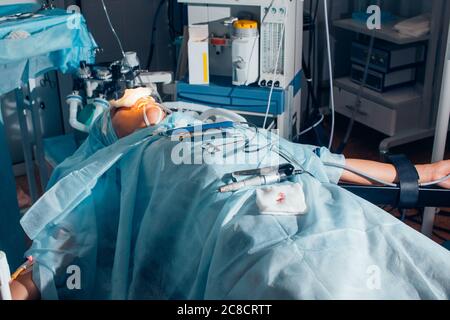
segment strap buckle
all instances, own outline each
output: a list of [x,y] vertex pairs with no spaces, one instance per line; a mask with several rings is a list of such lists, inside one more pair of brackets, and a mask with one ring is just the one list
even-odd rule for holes
[[404,155],[388,155],[388,161],[394,165],[396,169],[399,181],[400,189],[400,195],[398,201],[398,207],[401,209],[407,209],[416,208],[418,204],[419,198],[419,181],[420,177],[415,167],[408,158]]

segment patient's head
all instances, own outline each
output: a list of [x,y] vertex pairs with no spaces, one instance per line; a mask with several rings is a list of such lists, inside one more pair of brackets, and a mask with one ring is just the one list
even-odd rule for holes
[[158,124],[167,116],[164,111],[160,106],[151,96],[152,92],[149,88],[138,88],[134,89],[127,89],[122,99],[110,101],[110,105],[112,106],[111,115],[113,126],[119,138],[129,135],[139,129]]

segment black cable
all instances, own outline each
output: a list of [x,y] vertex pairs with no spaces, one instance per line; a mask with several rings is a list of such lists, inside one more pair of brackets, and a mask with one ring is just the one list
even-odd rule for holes
[[178,34],[177,30],[175,29],[174,20],[175,20],[174,15],[174,11],[173,0],[169,0],[168,3],[168,13],[169,29],[170,37],[173,42]]
[[116,40],[121,52],[122,58],[125,58],[125,51],[121,40],[115,29],[115,28],[111,20],[111,17],[107,7],[104,1],[105,0],[100,0],[105,15],[107,19],[108,24]]
[[175,53],[173,56],[173,63],[174,69],[176,69],[178,56],[177,58],[175,44],[176,39],[179,35],[175,27],[175,22],[174,24],[175,18],[175,9],[174,2],[177,0],[169,0],[168,3],[168,19],[169,33],[171,41],[171,44],[173,48]]
[[317,20],[318,14],[319,4],[319,0],[316,0],[315,13],[313,17],[313,21],[316,22]]
[[305,55],[303,55],[302,60],[302,66],[304,70],[305,78],[307,79],[308,85],[308,92],[307,96],[306,105],[308,111],[308,115],[310,113],[309,106],[310,108],[310,103],[311,93],[310,86],[311,88],[310,82],[312,81],[311,74],[309,71],[309,67],[311,66],[312,48],[312,43],[313,39],[312,37],[315,27],[312,15],[312,6],[313,0],[309,0],[310,16],[309,32],[308,51],[308,66],[306,66],[306,62]]
[[[313,9],[313,0],[310,0],[310,13],[311,19],[310,30],[308,54],[308,67],[307,65],[308,74],[307,79],[310,79],[309,87],[313,89],[308,91],[307,102],[308,114],[310,115],[314,112],[310,110],[310,97],[313,102],[312,106],[313,110],[319,108],[318,104],[314,85],[312,81],[313,81],[315,74],[315,69],[313,69],[314,64],[313,61],[313,57],[315,57],[316,43],[316,33],[317,25],[318,5],[320,1],[316,0],[316,5]],[[306,66],[306,60],[305,63]]]
[[[303,55],[302,60],[302,67],[307,83],[307,90],[306,111],[308,120],[305,125],[308,127],[316,123],[321,115],[319,111],[320,107],[316,94],[314,85],[315,69],[313,69],[315,60],[316,38],[317,20],[319,1],[309,0],[309,16],[307,17],[309,34],[308,45],[308,52]],[[320,133],[315,130],[315,127],[313,131],[316,135],[317,142],[321,140]]]
[[[179,27],[177,31],[175,22],[176,20],[175,15],[175,11],[176,9],[178,13],[182,15],[182,13],[180,9],[184,8],[178,4],[177,5],[177,0],[169,0],[168,5],[169,30],[171,35],[172,40],[175,40],[177,36],[182,36],[183,34],[183,27],[181,23],[178,24]],[[181,21],[181,16],[180,19]]]
[[309,100],[311,97],[313,108],[317,108],[318,106],[318,102],[314,92],[312,91],[314,90],[312,81],[313,81],[310,68],[309,67],[306,62],[305,58],[303,56],[302,63],[303,72],[307,81],[308,95],[307,106],[309,107],[310,102]]
[[[362,94],[367,81],[370,65],[375,39],[375,28],[371,34],[370,38],[369,47],[367,58],[362,81],[360,85],[354,106],[352,111],[352,115],[347,128],[346,133],[343,140],[339,146],[336,151],[337,154],[342,154],[346,147],[350,139],[351,134],[353,130],[355,121],[356,115],[359,110],[361,106],[362,100]],[[378,0],[377,3],[378,7],[381,7],[381,0]]]
[[365,67],[362,81],[359,87],[358,93],[356,99],[352,112],[352,116],[351,117],[343,140],[337,149],[335,153],[342,154],[346,147],[350,139],[351,134],[353,130],[355,121],[356,115],[360,108],[362,103],[362,94],[367,81],[371,58],[373,50],[375,38],[373,34],[370,39],[369,48]]
[[[319,0],[315,0],[316,5],[314,9],[314,12],[312,20],[313,25],[312,40],[313,40],[312,45],[312,49],[310,59],[310,65],[311,75],[314,79],[316,75],[316,62],[315,64],[317,57],[316,58],[317,42],[317,38],[316,34],[317,28],[317,23],[319,7]],[[313,92],[316,97],[316,101],[317,99],[317,94],[316,89],[313,81]],[[319,105],[317,105],[317,109],[319,109]]]
[[162,10],[163,6],[167,0],[161,0],[159,3],[154,15],[153,20],[151,36],[150,43],[150,49],[148,58],[147,67],[146,69],[149,70],[153,59],[155,44],[155,35],[157,28],[157,24],[159,16],[160,11]]
[[273,143],[270,143],[266,145],[253,150],[249,150],[249,149],[251,145],[250,144],[258,135],[260,131],[259,130],[258,126],[257,126],[251,122],[247,121],[245,122],[239,122],[239,124],[245,124],[255,129],[255,135],[252,139],[247,141],[244,146],[244,153],[250,154],[259,152],[268,148]]
[[168,18],[169,32],[172,42],[175,38],[175,28],[173,24],[174,16],[173,8],[173,4],[172,0],[169,0],[168,3]]
[[[309,111],[309,115],[316,114],[322,116],[320,109],[320,101],[318,89],[318,82],[314,80],[319,77],[317,70],[317,58],[318,38],[316,34],[318,22],[319,6],[320,2],[319,0],[315,0],[315,7],[313,12],[313,16],[312,20],[314,25],[312,37],[313,41],[311,54],[312,54],[310,70],[311,75],[313,79],[312,85],[314,96],[316,97],[316,101],[317,105],[314,109]],[[313,130],[316,140],[316,145],[321,146],[325,146],[329,143],[325,141],[329,139],[329,138],[323,128],[323,126],[315,126]]]
[[259,152],[267,148],[270,144],[267,145],[254,150],[249,150],[250,146],[250,143],[257,137],[259,133],[259,129],[256,125],[251,122],[247,122],[249,121],[245,122],[239,122],[239,124],[245,124],[255,129],[255,136],[250,140],[246,141],[245,145],[244,146],[244,153],[245,153],[249,154]]

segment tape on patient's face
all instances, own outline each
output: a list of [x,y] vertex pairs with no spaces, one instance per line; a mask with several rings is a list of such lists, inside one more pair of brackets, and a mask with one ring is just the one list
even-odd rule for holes
[[[152,105],[149,107],[143,108],[144,121],[147,127],[151,126],[152,125],[156,125],[160,123],[164,118],[164,114],[163,109],[156,105]],[[157,110],[158,114],[158,118],[152,124],[151,122],[148,118],[147,112],[149,109],[153,109]]]
[[[160,105],[156,103],[154,99],[151,97],[143,97],[136,102],[135,107],[139,109],[142,109],[144,121],[147,127],[158,124],[164,119],[165,114]],[[158,112],[158,116],[155,121],[150,121],[150,120],[147,113],[149,109],[153,109],[157,111]]]
[[150,99],[154,102],[156,101],[152,98],[151,98],[152,92],[151,88],[147,88],[141,87],[143,88],[129,89],[125,90],[125,92],[122,98],[118,100],[114,100],[110,101],[110,105],[115,108],[128,107],[130,108],[135,106],[139,100],[144,99],[142,98],[149,99]]

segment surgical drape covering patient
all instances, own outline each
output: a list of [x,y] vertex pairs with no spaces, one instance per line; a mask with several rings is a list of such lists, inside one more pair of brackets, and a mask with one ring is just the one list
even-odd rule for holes
[[[329,150],[293,144],[281,139],[278,147],[267,147],[276,136],[261,132],[251,148],[264,154],[258,165],[263,167],[278,162],[287,162],[279,156],[292,159],[297,169],[308,171],[281,185],[300,184],[304,194],[306,214],[259,213],[255,187],[232,193],[218,193],[217,189],[228,182],[227,174],[239,170],[257,168],[254,164],[218,163],[228,155],[215,155],[207,143],[180,142],[154,133],[191,123],[194,119],[176,113],[169,116],[159,125],[141,130],[131,136],[118,140],[108,118],[98,120],[88,139],[76,154],[55,170],[48,193],[22,219],[22,226],[33,241],[33,247],[25,254],[35,257],[33,277],[44,299],[348,299],[407,299],[450,299],[450,253],[379,208],[349,193],[337,185],[342,171],[324,167],[323,161],[343,163],[344,158],[330,154]],[[183,143],[200,153],[206,154],[218,161],[203,161],[181,164],[173,160]],[[240,128],[243,133],[256,134],[252,128]],[[238,148],[236,153],[250,154]],[[280,201],[289,196],[280,193]]]

